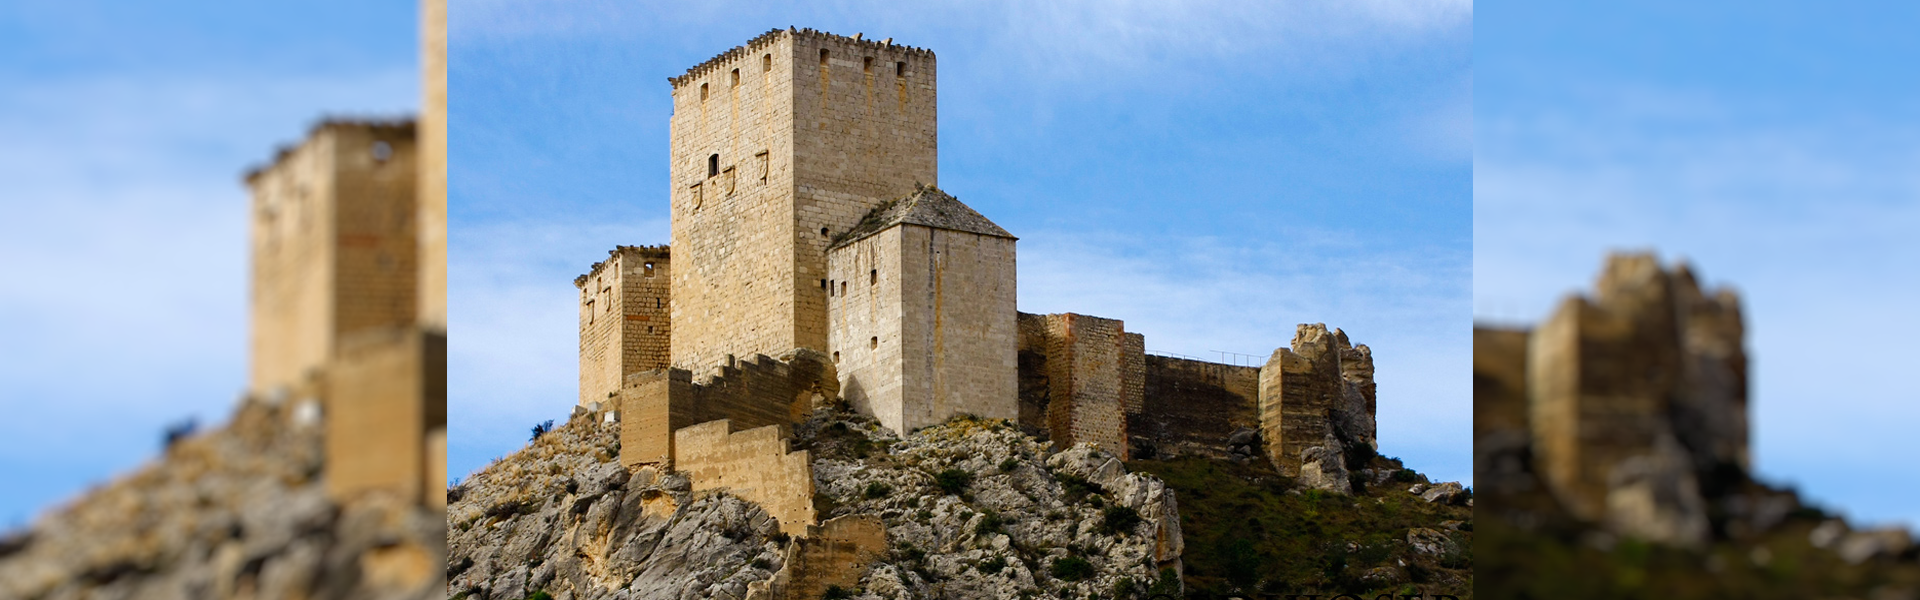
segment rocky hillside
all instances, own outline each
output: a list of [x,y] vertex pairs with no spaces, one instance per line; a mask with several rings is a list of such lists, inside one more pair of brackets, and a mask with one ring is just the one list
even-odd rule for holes
[[[1376,491],[1357,497],[1296,489],[1291,481],[1253,466],[1207,461],[1133,464],[1178,478],[1176,487],[1085,445],[1056,453],[1004,422],[961,419],[898,437],[861,417],[823,410],[794,428],[794,447],[811,451],[819,521],[830,524],[865,518],[884,531],[884,547],[843,579],[798,596],[839,598],[1136,598],[1182,590],[1181,571],[1202,573],[1207,589],[1340,589],[1417,590],[1471,596],[1469,496],[1455,484],[1428,493],[1424,479],[1381,458]],[[777,522],[758,507],[721,491],[694,493],[685,476],[643,469],[633,476],[618,465],[618,427],[589,413],[537,438],[527,448],[487,466],[450,491],[449,590],[454,598],[508,600],[548,596],[561,599],[779,598],[780,582],[797,581],[798,540],[782,534]],[[1218,545],[1235,543],[1223,531],[1253,540],[1249,550],[1225,559]],[[1180,506],[1188,492],[1202,498],[1201,522],[1184,515]],[[1182,531],[1204,530],[1209,548],[1194,548]],[[1209,564],[1181,563],[1182,552]],[[1297,572],[1312,572],[1312,580],[1288,579]],[[1221,568],[1221,560],[1253,563]]]
[[316,418],[300,424],[286,407],[248,401],[226,427],[177,442],[159,459],[44,516],[29,528],[0,538],[0,598],[29,600],[96,599],[238,599],[242,598],[401,599],[441,597],[445,525],[438,512],[379,497],[342,506],[329,501],[322,487],[322,432]]

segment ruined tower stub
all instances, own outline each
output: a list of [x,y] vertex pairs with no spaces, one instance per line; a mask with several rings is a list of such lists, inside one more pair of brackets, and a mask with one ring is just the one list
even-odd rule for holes
[[1610,257],[1592,299],[1570,296],[1530,338],[1526,366],[1528,421],[1537,468],[1554,495],[1575,516],[1612,522],[1616,530],[1665,541],[1693,543],[1705,538],[1705,515],[1696,489],[1699,477],[1720,466],[1746,467],[1745,366],[1737,301],[1730,292],[1702,294],[1688,269],[1665,272],[1651,254],[1623,254]]
[[1285,476],[1299,476],[1302,454],[1305,449],[1323,445],[1334,436],[1334,411],[1346,396],[1345,381],[1340,375],[1341,357],[1333,335],[1321,324],[1301,324],[1290,347],[1276,349],[1260,372],[1260,417],[1262,434],[1269,460]]
[[302,144],[282,151],[272,164],[248,174],[246,179],[251,192],[251,357],[249,390],[258,394],[278,394],[285,390],[309,389],[337,351],[342,337],[360,331],[413,325],[418,308],[415,128],[412,122],[364,122],[330,121],[317,125]]
[[826,249],[834,237],[851,229],[876,206],[914,191],[916,183],[937,184],[935,58],[930,51],[879,41],[792,29],[771,31],[670,79],[674,107],[670,132],[672,241],[679,267],[674,272],[673,320],[680,333],[671,339],[672,364],[698,372],[734,357],[781,353],[794,348],[827,349]]
[[903,434],[963,414],[1012,420],[1018,418],[1015,241],[1010,234],[948,194],[929,186],[875,209],[850,232],[838,236],[828,253],[828,274],[823,284],[828,296],[830,353],[838,368],[841,394],[854,409]]
[[579,290],[579,404],[610,403],[619,393],[627,375],[669,366],[668,352],[671,334],[669,325],[671,277],[669,248],[665,246],[617,246],[606,261],[594,264],[590,272],[577,278],[574,283]]

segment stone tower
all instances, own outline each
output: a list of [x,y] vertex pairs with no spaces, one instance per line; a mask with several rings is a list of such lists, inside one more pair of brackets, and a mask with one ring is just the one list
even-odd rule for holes
[[576,278],[575,284],[580,293],[579,403],[606,402],[617,396],[626,375],[668,367],[670,287],[669,250],[666,246],[618,246],[606,261],[595,264],[589,273]]
[[246,180],[252,192],[251,231],[251,362],[249,390],[256,394],[283,395],[292,390],[307,390],[339,349],[342,338],[356,332],[413,325],[417,313],[415,125],[411,122],[360,122],[328,121],[316,126],[306,142],[280,153],[273,164],[249,174]]
[[827,248],[834,238],[850,230],[875,207],[914,192],[917,184],[937,184],[935,56],[926,50],[808,30],[773,30],[670,79],[674,110],[670,124],[672,242],[679,267],[673,271],[672,319],[680,333],[671,338],[672,365],[700,372],[726,362],[730,355],[746,361],[756,354],[776,355],[798,347],[827,352]]
[[1009,233],[938,188],[922,187],[912,195],[879,207],[852,230],[836,238],[828,253],[829,348],[839,375],[841,394],[854,408],[899,433],[940,423],[957,414],[1014,420],[1018,418],[1015,240]]

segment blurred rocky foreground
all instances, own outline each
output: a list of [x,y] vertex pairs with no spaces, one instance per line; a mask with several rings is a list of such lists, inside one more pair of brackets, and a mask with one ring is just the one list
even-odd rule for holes
[[323,427],[315,404],[246,400],[225,427],[177,441],[152,463],[45,514],[29,528],[0,537],[0,598],[28,600],[101,599],[406,599],[443,597],[446,524],[442,512],[383,491],[360,494],[341,504],[330,500],[324,489]]

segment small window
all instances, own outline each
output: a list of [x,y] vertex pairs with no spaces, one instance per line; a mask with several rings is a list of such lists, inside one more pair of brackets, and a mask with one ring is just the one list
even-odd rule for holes
[[820,280],[820,285],[821,289],[826,290],[828,286],[828,280],[824,278]]
[[829,228],[823,227],[820,231],[820,235],[823,237],[829,237]]
[[702,83],[700,90],[700,98],[703,102],[708,99],[708,95],[709,91],[708,84]]
[[839,288],[840,294],[844,296],[847,291],[847,282],[843,281],[839,283]]
[[833,362],[837,364],[840,360],[840,353],[837,351],[835,351],[832,356]]
[[770,53],[763,56],[762,67],[763,65],[763,72],[770,72],[772,67],[772,59]]
[[835,287],[831,281],[829,281],[827,286],[826,286],[830,296],[831,297],[835,296]]
[[643,267],[644,276],[649,278],[654,277],[654,263],[650,262],[646,262]]
[[708,162],[708,177],[713,177],[718,175],[720,171],[719,162],[720,156],[717,153],[710,155]]
[[648,326],[647,329],[647,333],[649,334],[653,334],[654,332],[654,326]]
[[826,68],[829,64],[829,50],[823,48],[820,52],[820,63],[821,67]]
[[877,284],[877,270],[870,270],[870,284]]
[[904,77],[906,74],[905,67],[906,69],[906,64],[903,60],[902,62],[896,62],[896,77]]
[[873,58],[871,57],[865,57],[863,61],[863,71],[868,74],[872,74]]
[[589,325],[595,323],[595,318],[597,314],[594,309],[594,300],[588,300],[585,305],[586,311],[589,317]]
[[877,349],[878,341],[877,335],[874,337],[870,338],[870,349]]
[[664,309],[664,299],[656,298],[656,309]]
[[740,84],[740,73],[738,68],[731,70],[731,86],[736,87]]
[[387,141],[376,141],[372,144],[371,153],[376,162],[384,162],[391,158],[392,154],[392,147]]

